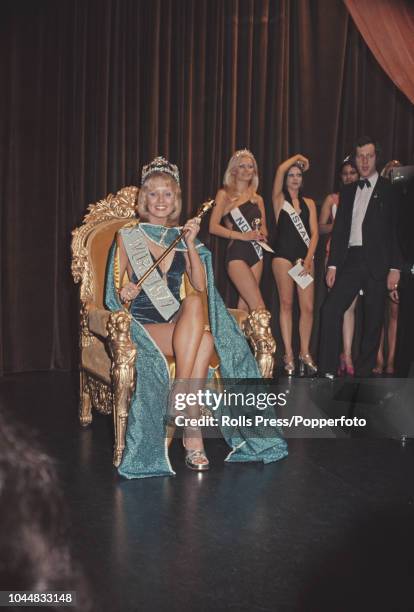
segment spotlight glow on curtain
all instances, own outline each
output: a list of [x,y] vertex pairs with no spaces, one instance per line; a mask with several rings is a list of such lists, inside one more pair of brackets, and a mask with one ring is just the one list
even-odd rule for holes
[[347,7],[357,27],[379,64],[399,89],[414,103],[414,5],[411,0],[351,0],[344,0]]

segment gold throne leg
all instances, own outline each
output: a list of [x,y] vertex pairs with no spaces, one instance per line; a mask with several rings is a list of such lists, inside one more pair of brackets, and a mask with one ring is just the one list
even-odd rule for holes
[[92,413],[91,400],[88,387],[87,380],[87,376],[82,368],[80,371],[80,401],[79,412],[80,424],[85,427],[91,424],[92,420]]
[[125,447],[125,443],[126,427],[128,417],[128,413],[123,412],[124,406],[122,401],[117,404],[114,397],[114,410],[113,414],[114,420],[114,426],[115,438],[113,460],[113,464],[116,468],[120,465]]
[[130,337],[130,331],[131,315],[125,311],[119,311],[110,314],[107,326],[109,341],[109,349],[112,357],[111,376],[113,392],[113,410],[115,441],[114,447],[113,464],[119,468],[125,446],[125,436],[130,402],[135,388],[136,377],[135,372],[135,365],[137,349]]

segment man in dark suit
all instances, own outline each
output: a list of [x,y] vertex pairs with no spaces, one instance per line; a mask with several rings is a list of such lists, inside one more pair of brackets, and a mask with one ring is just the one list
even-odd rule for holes
[[332,236],[326,281],[330,291],[322,307],[319,359],[320,372],[331,379],[336,373],[340,350],[341,328],[343,315],[361,288],[364,293],[364,324],[360,354],[356,366],[356,375],[361,376],[370,376],[375,365],[384,314],[386,292],[395,293],[399,285],[401,258],[396,237],[396,211],[392,187],[388,180],[379,176],[376,167],[378,147],[370,137],[363,137],[356,142],[354,153],[360,180],[342,188]]

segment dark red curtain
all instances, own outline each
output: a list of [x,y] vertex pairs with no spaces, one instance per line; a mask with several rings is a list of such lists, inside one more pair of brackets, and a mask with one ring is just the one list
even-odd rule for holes
[[344,0],[347,7],[359,31],[378,62],[395,84],[407,97],[414,104],[414,3],[410,0],[358,0]]
[[[310,157],[312,167],[306,178],[306,192],[318,200],[333,188],[335,168],[360,132],[371,133],[383,143],[384,159],[395,158],[408,162],[414,149],[414,108],[382,71],[351,21],[342,0],[76,0],[3,0],[0,6],[1,94],[0,98],[1,280],[1,339],[0,370],[10,372],[56,368],[69,369],[77,366],[77,292],[70,275],[70,230],[79,223],[88,204],[137,180],[137,168],[157,154],[168,155],[182,170],[186,215],[218,188],[229,156],[236,147],[250,147],[257,156],[261,175],[260,190],[265,198],[272,226],[270,195],[275,166],[286,156],[299,151]],[[228,301],[232,299],[223,265],[224,245],[211,239],[218,285]],[[278,298],[268,269],[263,282],[267,303],[276,316]]]

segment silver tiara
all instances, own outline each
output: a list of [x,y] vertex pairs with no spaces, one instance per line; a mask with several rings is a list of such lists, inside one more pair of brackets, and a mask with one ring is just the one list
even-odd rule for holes
[[252,152],[246,148],[238,150],[234,153],[233,157],[237,158],[243,156],[248,156],[253,158],[254,160],[254,156]]
[[170,162],[162,156],[158,156],[148,164],[143,166],[141,177],[141,185],[145,182],[150,175],[156,172],[166,173],[172,176],[179,186],[180,184],[178,167]]

